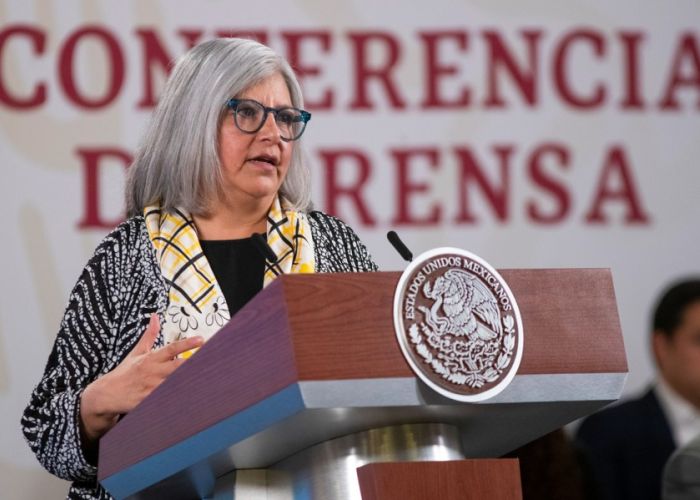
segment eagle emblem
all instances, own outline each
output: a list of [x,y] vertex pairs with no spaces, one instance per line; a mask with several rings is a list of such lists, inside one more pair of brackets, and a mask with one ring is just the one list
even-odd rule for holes
[[[465,251],[454,249],[439,249],[429,252],[428,256],[412,263],[401,278],[395,299],[395,321],[401,349],[415,372],[432,387],[450,397],[465,401],[486,399],[501,391],[511,380],[519,364],[522,351],[522,326],[517,306],[510,290],[501,276],[483,260]],[[450,250],[450,253],[434,253],[439,250]]]
[[427,323],[432,328],[440,335],[449,334],[459,337],[466,337],[473,342],[479,339],[486,341],[490,341],[500,336],[502,332],[498,305],[494,296],[482,282],[472,275],[460,269],[450,269],[437,279],[432,287],[430,281],[424,285],[423,292],[425,296],[435,301],[430,310],[421,306]]

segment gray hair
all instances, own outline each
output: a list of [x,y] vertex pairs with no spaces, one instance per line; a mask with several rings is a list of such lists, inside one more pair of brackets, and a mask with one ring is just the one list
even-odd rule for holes
[[[166,211],[182,208],[193,214],[206,214],[210,204],[220,192],[221,174],[218,146],[218,135],[221,124],[227,114],[226,101],[276,73],[281,74],[287,84],[293,107],[304,108],[299,82],[287,61],[266,46],[252,40],[229,38],[208,41],[195,46],[180,59],[171,73],[139,149],[129,170],[126,187],[126,209],[129,216],[140,214],[147,205],[158,203]],[[301,144],[298,139],[292,146],[292,156],[286,177],[279,192],[296,210],[307,211],[311,206],[309,169],[302,160]]]

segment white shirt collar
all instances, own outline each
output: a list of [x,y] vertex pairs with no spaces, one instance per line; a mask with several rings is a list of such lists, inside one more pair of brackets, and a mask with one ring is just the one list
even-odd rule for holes
[[700,411],[676,392],[664,379],[661,375],[656,382],[655,391],[665,415],[666,415],[675,442],[678,447],[682,447],[694,438],[700,434]]

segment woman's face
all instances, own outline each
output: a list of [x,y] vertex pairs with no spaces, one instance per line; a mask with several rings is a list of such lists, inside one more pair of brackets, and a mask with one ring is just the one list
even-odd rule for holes
[[[232,114],[228,113],[220,128],[218,142],[223,181],[222,191],[226,199],[241,201],[272,201],[273,196],[277,193],[286,175],[290,163],[293,144],[282,140],[273,114],[269,113],[261,129],[253,134],[244,133],[237,128]],[[236,97],[240,99],[253,99],[268,107],[278,108],[292,105],[288,88],[282,76],[277,73],[246,90]]]

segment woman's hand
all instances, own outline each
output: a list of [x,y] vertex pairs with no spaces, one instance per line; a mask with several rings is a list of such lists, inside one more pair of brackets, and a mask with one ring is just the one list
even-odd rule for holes
[[174,342],[154,351],[152,347],[158,335],[160,327],[158,316],[154,313],[150,319],[148,327],[139,341],[123,361],[112,371],[100,377],[86,387],[82,395],[80,410],[81,428],[87,452],[98,439],[117,423],[120,414],[128,413],[146,397],[186,360],[176,357],[181,353],[200,346],[203,342],[202,337],[194,337]]

